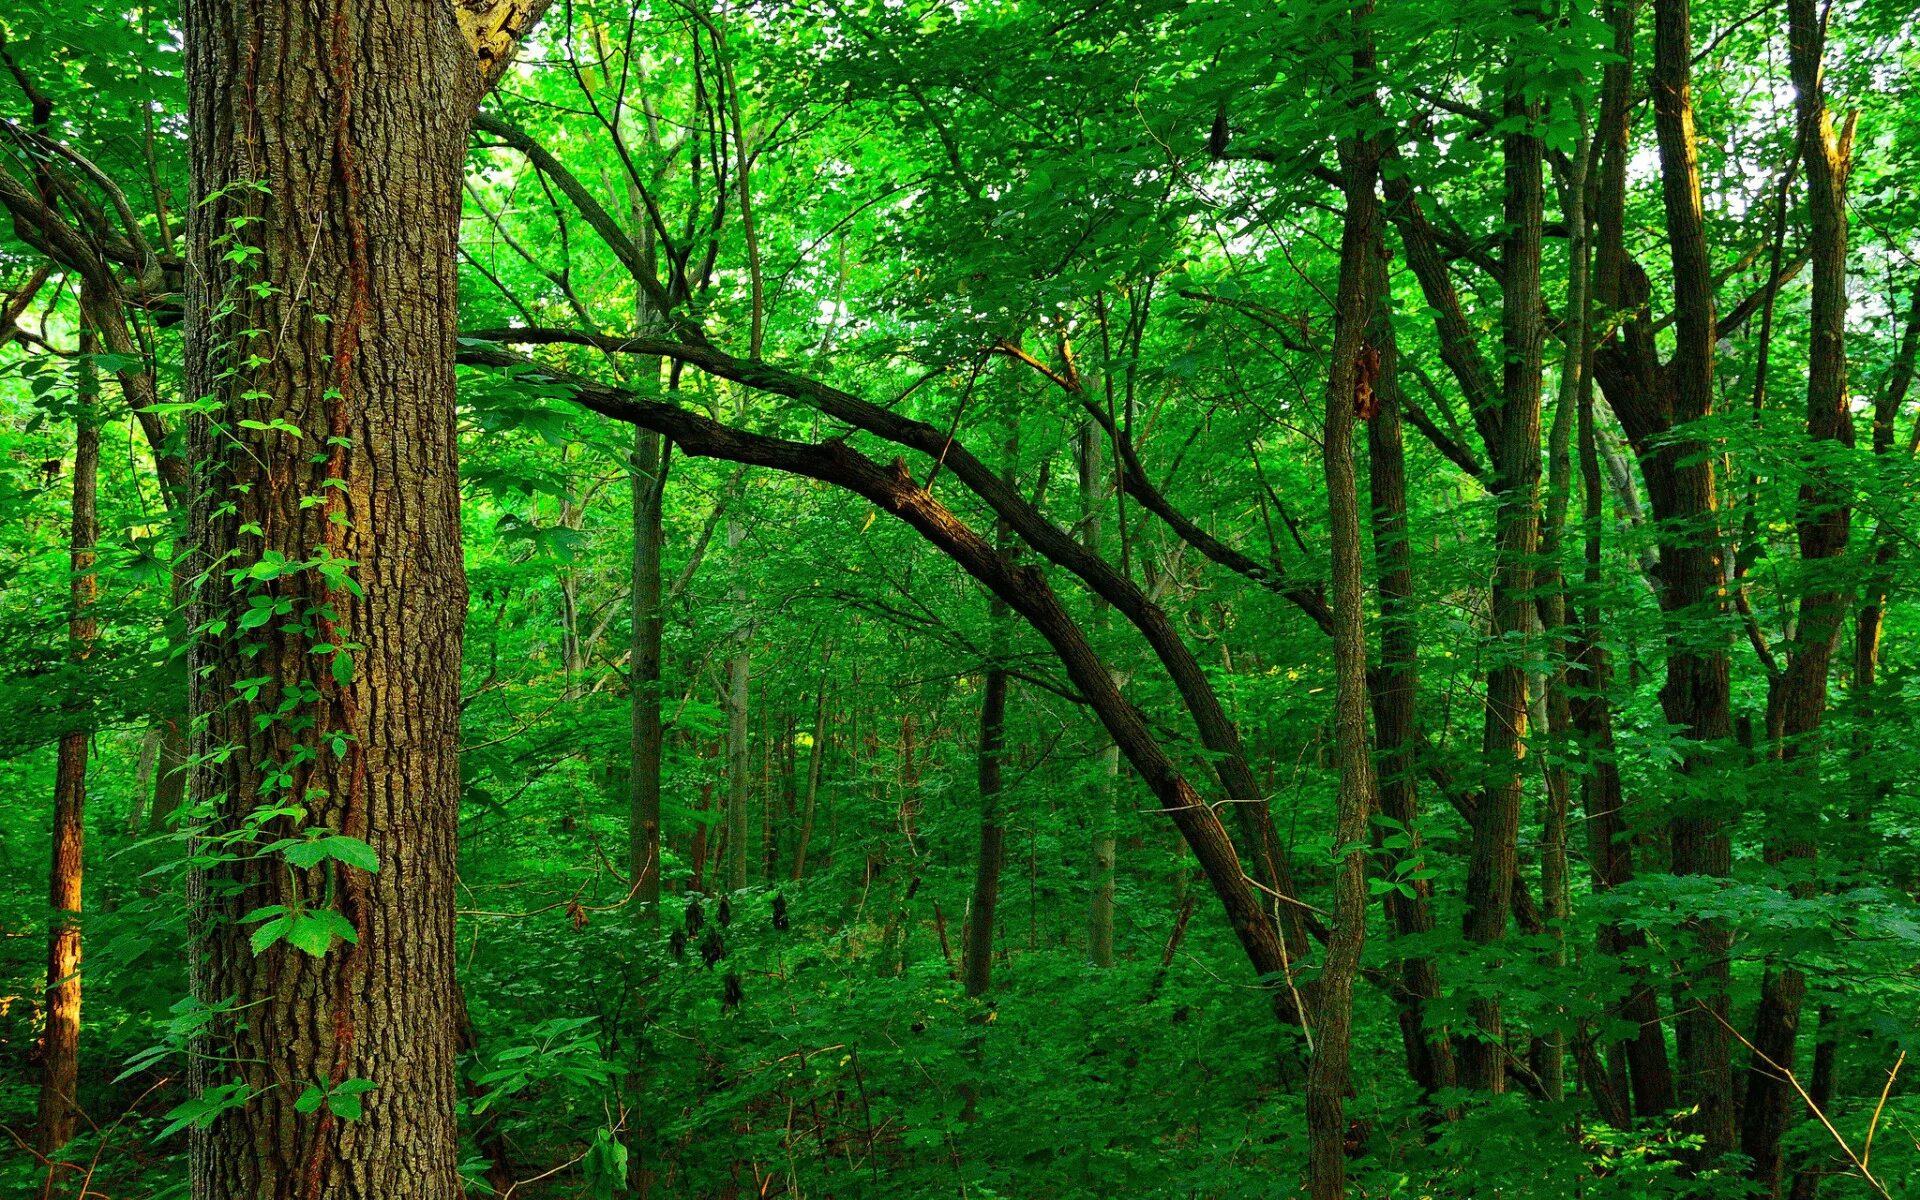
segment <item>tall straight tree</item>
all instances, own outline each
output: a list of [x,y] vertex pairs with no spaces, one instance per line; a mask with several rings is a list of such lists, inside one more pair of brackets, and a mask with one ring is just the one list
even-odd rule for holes
[[[1088,958],[1095,967],[1108,968],[1114,966],[1115,870],[1116,840],[1114,832],[1114,808],[1119,762],[1119,750],[1110,738],[1102,738],[1093,757],[1090,794],[1093,831],[1091,839],[1091,896],[1088,925]],[[1074,448],[1081,503],[1080,534],[1083,543],[1093,555],[1100,553],[1106,472],[1103,468],[1101,439],[1093,421],[1085,421],[1077,431]],[[1089,631],[1098,633],[1110,618],[1105,603],[1096,598]]]
[[[1352,994],[1364,945],[1367,898],[1363,846],[1375,802],[1375,778],[1367,719],[1368,698],[1362,552],[1358,490],[1353,458],[1353,431],[1359,418],[1373,414],[1381,353],[1366,340],[1374,316],[1380,212],[1377,196],[1379,152],[1375,138],[1349,135],[1338,143],[1345,203],[1334,343],[1328,382],[1323,465],[1329,517],[1333,664],[1336,681],[1333,727],[1339,777],[1333,845],[1340,848],[1334,883],[1335,908],[1319,982],[1305,1103],[1310,1143],[1309,1184],[1312,1200],[1340,1200],[1347,1195],[1345,1098],[1351,1083]],[[1374,65],[1371,41],[1359,31],[1353,61],[1357,73],[1369,74]],[[1371,16],[1370,8],[1355,12],[1356,27]]]
[[[41,1046],[42,1083],[39,1097],[37,1151],[51,1158],[74,1137],[81,1113],[77,1100],[81,1002],[81,913],[84,876],[84,827],[90,730],[84,702],[78,696],[69,706],[72,715],[58,742],[50,874],[46,1023]],[[92,331],[83,327],[79,345],[69,544],[69,650],[76,667],[90,658],[98,627],[90,611],[96,599],[97,485],[101,438],[97,415],[98,381],[93,357],[97,349]],[[60,1182],[51,1164],[46,1175],[46,1194],[54,1194]]]
[[[194,991],[218,1015],[195,1060],[195,1086],[212,1117],[192,1137],[192,1191],[197,1200],[449,1200],[460,1195],[454,1056],[459,1035],[453,947],[460,647],[466,603],[454,439],[455,253],[461,179],[471,115],[534,14],[523,2],[453,7],[431,0],[302,4],[284,0],[188,0],[184,44],[191,112],[186,394],[203,398],[190,433],[196,474],[190,538],[199,580],[192,610],[198,852],[208,862],[191,881]],[[280,837],[327,851],[260,849]]]
[[[1846,146],[1835,130],[1826,103],[1823,59],[1825,18],[1810,0],[1793,0],[1788,4],[1790,69],[1795,86],[1797,133],[1807,183],[1812,282],[1806,396],[1806,433],[1811,449],[1853,444],[1854,432],[1847,394],[1846,322],[1847,286]],[[1771,816],[1766,856],[1801,864],[1804,874],[1788,882],[1797,895],[1811,895],[1810,871],[1818,813],[1805,800],[1818,794],[1819,742],[1828,704],[1828,675],[1851,596],[1850,580],[1830,572],[1812,576],[1793,627],[1788,663],[1770,697],[1769,725],[1778,729],[1777,753],[1803,785],[1786,791],[1790,802]],[[1792,1101],[1785,1072],[1792,1070],[1807,980],[1793,964],[1769,964],[1755,1021],[1754,1055],[1747,1079],[1740,1144],[1765,1195],[1778,1195],[1782,1170],[1780,1143]],[[1797,530],[1800,555],[1812,574],[1847,550],[1852,519],[1844,489],[1833,480],[1831,465],[1813,462],[1800,492]]]
[[[1542,384],[1541,252],[1544,194],[1540,103],[1529,96],[1522,69],[1516,68],[1506,87],[1503,117],[1504,202],[1502,345],[1504,350],[1500,406],[1489,448],[1494,460],[1498,534],[1492,601],[1493,662],[1488,671],[1483,750],[1489,782],[1476,811],[1467,883],[1466,937],[1477,943],[1492,944],[1504,937],[1511,916],[1523,782],[1522,767],[1528,723],[1526,664],[1522,652],[1531,623],[1534,564],[1539,538],[1540,417]],[[1480,1033],[1461,1042],[1462,1083],[1499,1092],[1505,1083],[1503,1033],[1498,1003],[1490,999],[1473,1002]],[[1519,13],[1533,16],[1532,6],[1522,3]]]
[[[1647,274],[1624,250],[1624,208],[1604,187],[1596,213],[1595,300],[1622,317],[1616,330],[1595,352],[1593,369],[1640,462],[1659,532],[1658,598],[1667,623],[1666,683],[1659,696],[1666,716],[1685,738],[1684,770],[1666,830],[1674,874],[1724,878],[1730,871],[1731,849],[1719,782],[1732,725],[1724,539],[1720,524],[1717,458],[1689,427],[1712,412],[1716,316],[1703,215],[1691,87],[1691,14],[1687,0],[1656,0],[1652,93],[1674,304],[1674,343],[1670,361],[1660,362],[1649,309],[1651,286]],[[1709,1162],[1734,1148],[1733,1080],[1727,994],[1729,934],[1720,920],[1694,922],[1699,968],[1676,979],[1677,1099],[1696,1110],[1691,1127],[1703,1138],[1699,1158]]]

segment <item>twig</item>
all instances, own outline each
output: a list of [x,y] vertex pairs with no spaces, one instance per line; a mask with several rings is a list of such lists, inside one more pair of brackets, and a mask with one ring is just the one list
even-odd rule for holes
[[[1892,1193],[1868,1172],[1865,1161],[1857,1155],[1790,1069],[1780,1064],[1756,1046],[1709,1006],[1702,1004],[1699,1009],[1707,1013],[1763,1063],[1775,1071],[1789,1083],[1814,1115],[1831,1135],[1843,1153],[1873,1190],[1888,1200],[1893,1200]],[[1887,1088],[1892,1087],[1892,1076],[1890,1072]],[[1874,1117],[1878,1120],[1878,1108]],[[1886,1100],[1883,1092],[1882,1103]]]

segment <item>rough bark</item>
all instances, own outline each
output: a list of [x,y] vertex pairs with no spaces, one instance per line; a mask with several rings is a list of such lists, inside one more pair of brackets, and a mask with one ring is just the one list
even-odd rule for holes
[[[532,13],[509,5],[454,8],[434,0],[342,0],[325,7],[270,0],[188,0],[183,44],[191,109],[186,394],[211,400],[192,423],[194,568],[206,572],[193,604],[194,797],[214,814],[196,833],[197,851],[214,859],[191,879],[194,994],[221,1011],[194,1061],[194,1089],[241,1083],[248,1092],[191,1137],[192,1191],[197,1200],[452,1200],[460,1195],[454,1057],[459,1035],[453,948],[460,648],[465,603],[455,445],[455,244],[469,117]],[[332,914],[354,933],[317,956],[278,938],[256,955],[244,914],[265,905]],[[364,842],[379,858],[375,873],[333,861],[302,869],[257,845],[322,829]],[[358,1120],[297,1106],[309,1088],[329,1089],[350,1078],[373,1081]],[[261,624],[240,619],[261,605],[286,608]],[[247,338],[245,330],[282,331],[271,343]]]

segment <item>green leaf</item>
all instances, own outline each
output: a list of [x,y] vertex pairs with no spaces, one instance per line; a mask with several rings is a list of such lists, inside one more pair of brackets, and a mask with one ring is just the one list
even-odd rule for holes
[[254,607],[241,614],[237,622],[237,627],[242,630],[252,629],[266,624],[273,617],[273,610],[269,607]]
[[253,954],[258,956],[274,943],[289,935],[295,927],[295,920],[289,916],[281,916],[256,929],[251,936],[250,941]]
[[314,957],[324,956],[331,947],[335,938],[351,943],[357,943],[357,931],[343,915],[331,909],[317,909],[298,914],[293,921],[293,927],[287,932],[287,941]]
[[325,847],[326,854],[336,860],[369,873],[377,873],[380,867],[378,855],[368,844],[359,839],[343,835],[334,835],[321,840],[320,844]]

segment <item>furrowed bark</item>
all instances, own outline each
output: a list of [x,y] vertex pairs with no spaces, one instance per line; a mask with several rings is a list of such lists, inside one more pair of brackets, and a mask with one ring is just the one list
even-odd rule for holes
[[[461,1194],[454,1058],[460,1034],[453,946],[460,646],[465,608],[454,412],[455,252],[470,114],[534,13],[514,4],[454,8],[437,0],[338,0],[319,6],[276,0],[188,0],[183,47],[192,114],[185,393],[216,406],[193,420],[193,625],[194,798],[213,814],[194,840],[213,860],[190,879],[194,994],[221,1010],[193,1062],[194,1091],[237,1084],[244,1098],[191,1135],[191,1179],[195,1200],[453,1200]],[[328,907],[355,935],[317,956],[280,938],[254,953],[252,910],[274,904],[309,913]],[[255,846],[323,828],[364,842],[379,859],[376,873],[335,862],[302,869]],[[358,1120],[296,1104],[311,1087],[327,1092],[349,1079],[371,1080]],[[240,622],[260,604],[287,608],[262,625]],[[244,330],[283,330],[273,342],[250,340]],[[285,698],[300,721],[274,716]]]

